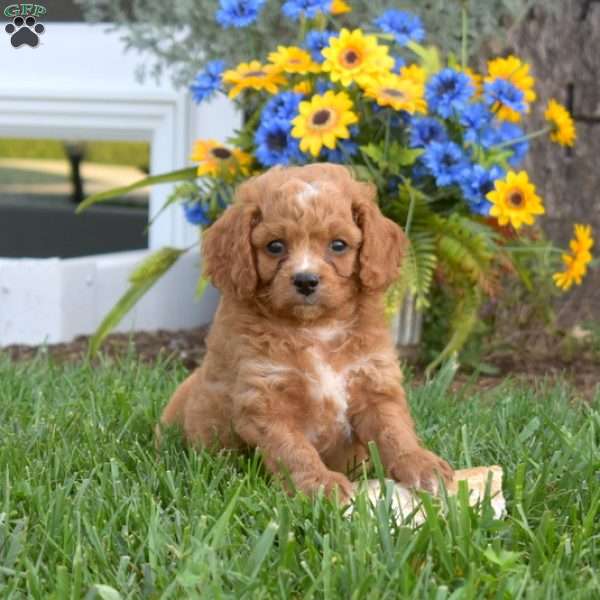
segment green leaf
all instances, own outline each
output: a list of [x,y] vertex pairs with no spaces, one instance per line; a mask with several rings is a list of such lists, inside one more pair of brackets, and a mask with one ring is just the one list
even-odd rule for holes
[[160,278],[176,261],[186,251],[172,248],[163,248],[142,262],[134,271],[130,277],[131,286],[119,300],[106,316],[90,340],[89,347],[89,356],[94,356],[106,337],[133,307],[153,286]]
[[480,287],[475,286],[470,289],[464,288],[462,297],[458,301],[455,307],[451,322],[451,328],[452,334],[447,344],[434,361],[429,364],[425,370],[427,377],[441,364],[448,358],[456,355],[466,342],[473,329],[478,322],[479,312],[482,302]]
[[485,557],[489,561],[498,567],[502,570],[508,570],[517,564],[521,558],[522,554],[520,553],[510,551],[502,549],[497,550],[489,546],[483,553]]
[[159,175],[150,176],[129,185],[111,189],[88,197],[77,207],[76,212],[80,213],[95,204],[117,197],[125,195],[135,190],[162,183],[166,183],[179,181],[187,179],[194,179],[197,174],[197,167],[189,167],[187,168]]
[[163,247],[143,260],[132,272],[129,277],[129,282],[134,285],[138,285],[161,276],[185,251],[177,248],[167,247]]
[[438,49],[433,46],[424,46],[413,41],[409,41],[406,45],[420,60],[421,66],[424,68],[428,75],[436,73],[441,70],[441,63]]
[[400,166],[411,166],[423,153],[425,149],[419,148],[413,149],[404,147],[399,144],[395,143],[390,146],[390,162],[394,162]]
[[398,142],[393,142],[389,145],[387,155],[383,144],[370,143],[360,147],[364,154],[370,158],[381,171],[388,171],[393,174],[398,174],[402,168],[413,164],[424,151],[423,149],[416,149],[408,148]]
[[431,287],[438,260],[435,250],[435,239],[432,233],[425,228],[422,229],[416,228],[411,231],[410,240],[410,245],[404,259],[401,276],[406,278],[406,287],[415,296],[417,309],[421,309],[426,308],[429,304],[429,294]]
[[102,584],[96,584],[91,587],[90,594],[94,595],[89,597],[99,597],[103,600],[121,600],[122,596],[117,590],[110,586]]
[[252,582],[256,579],[259,571],[271,549],[278,529],[278,527],[276,523],[270,520],[247,560],[247,572]]
[[210,283],[209,279],[201,274],[198,281],[195,292],[195,297],[199,300],[203,296]]
[[381,168],[385,167],[383,143],[378,144],[370,143],[366,145],[360,146],[361,151],[373,161],[375,165]]
[[351,165],[347,165],[354,179],[361,181],[373,183],[373,178],[368,168],[363,165],[353,164]]
[[513,149],[501,148],[498,149],[494,149],[484,153],[479,161],[483,167],[488,168],[494,165],[500,165],[503,169],[508,171],[510,167],[507,160],[512,157],[514,153]]

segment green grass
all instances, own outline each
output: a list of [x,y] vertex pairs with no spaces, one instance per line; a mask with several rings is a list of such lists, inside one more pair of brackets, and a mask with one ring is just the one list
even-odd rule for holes
[[[149,144],[144,142],[91,141],[90,141],[86,145],[85,160],[89,162],[146,168],[149,164]],[[0,158],[45,159],[66,159],[66,154],[62,141],[54,139],[31,139],[0,138]]]
[[431,509],[425,524],[417,531],[394,525],[383,502],[371,516],[362,500],[350,520],[328,501],[286,496],[266,475],[258,457],[188,452],[172,435],[158,457],[153,447],[152,428],[163,404],[185,372],[163,365],[148,367],[129,359],[118,365],[56,367],[42,359],[16,366],[0,359],[0,598],[117,598],[372,598],[544,598],[598,598],[600,594],[600,397],[590,404],[573,401],[568,387],[539,383],[534,390],[509,382],[488,393],[468,389],[457,395],[449,393],[447,373],[425,386],[410,389],[411,403],[424,441],[458,467],[497,463],[504,465],[509,518],[494,522],[487,509],[480,514],[451,499],[447,519]]
[[4,168],[0,166],[0,184],[6,185],[19,184],[42,184],[65,183],[69,181],[68,175],[60,175],[25,169]]

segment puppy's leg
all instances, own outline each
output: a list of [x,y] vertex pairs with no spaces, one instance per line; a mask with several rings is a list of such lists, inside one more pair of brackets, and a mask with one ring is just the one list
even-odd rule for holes
[[302,432],[291,424],[284,421],[279,422],[254,415],[250,416],[246,413],[241,419],[237,420],[237,433],[251,446],[259,447],[263,453],[267,469],[276,474],[289,475],[295,487],[309,495],[316,493],[322,487],[327,495],[332,495],[335,489],[343,502],[348,501],[352,495],[352,486],[348,479],[343,474],[328,469],[323,462],[318,452]]
[[434,489],[438,475],[448,483],[452,479],[453,471],[446,461],[421,446],[408,410],[402,387],[398,384],[394,393],[371,393],[368,402],[363,402],[361,409],[354,414],[351,419],[354,430],[358,437],[365,445],[372,440],[377,444],[383,465],[393,479],[405,485]]
[[164,409],[160,419],[160,425],[165,426],[176,425],[183,426],[185,410],[188,400],[192,397],[194,390],[198,388],[199,384],[199,372],[195,371],[183,381],[176,390],[167,405]]
[[361,473],[360,465],[369,461],[369,454],[367,448],[354,436],[346,443],[340,444],[323,454],[323,460],[327,467],[334,471],[350,474],[352,479]]
[[157,450],[160,448],[163,428],[173,425],[177,425],[183,429],[185,412],[187,404],[193,393],[193,391],[198,385],[199,376],[196,370],[180,384],[164,409],[159,422],[155,427],[154,431],[155,435],[155,446]]

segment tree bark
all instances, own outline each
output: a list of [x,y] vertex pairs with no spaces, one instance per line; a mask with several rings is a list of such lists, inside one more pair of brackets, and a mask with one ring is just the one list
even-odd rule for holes
[[[568,241],[572,236],[574,223],[591,224],[596,240],[594,255],[600,255],[600,0],[565,0],[554,14],[544,10],[543,2],[531,10],[527,17],[511,34],[509,49],[532,65],[538,99],[533,110],[533,124],[543,126],[543,113],[548,100],[554,98],[567,106],[576,120],[577,138],[574,148],[566,149],[544,139],[533,140],[526,167],[545,202],[547,213],[541,222],[549,237],[562,247],[567,247]],[[560,303],[559,317],[566,325],[592,318],[600,320],[600,268],[590,271],[583,284],[572,289]]]

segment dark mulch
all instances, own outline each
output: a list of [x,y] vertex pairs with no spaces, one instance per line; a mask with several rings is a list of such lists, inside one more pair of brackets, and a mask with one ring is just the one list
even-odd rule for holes
[[[198,328],[173,332],[160,330],[155,332],[139,332],[132,334],[112,334],[108,336],[102,347],[101,351],[104,356],[116,359],[121,358],[129,353],[134,353],[143,362],[152,363],[160,359],[167,359],[179,362],[191,370],[197,367],[202,361],[206,350],[205,343],[205,338],[208,331],[208,325]],[[39,347],[16,345],[10,346],[0,349],[0,353],[7,353],[13,361],[19,361],[31,359],[41,352],[47,353],[54,360],[61,363],[72,363],[84,360],[87,354],[89,336],[80,336],[71,342]]]
[[[468,373],[460,373],[453,387],[474,386],[479,389],[495,387],[509,376],[534,384],[542,378],[565,380],[574,386],[582,396],[589,399],[595,395],[600,378],[600,356],[593,352],[580,351],[567,357],[562,351],[536,353],[524,346],[523,350],[485,359],[497,369],[497,374],[476,377]],[[205,352],[205,338],[209,327],[205,326],[195,329],[172,332],[167,331],[143,332],[132,334],[111,334],[102,347],[104,357],[117,359],[133,352],[142,361],[152,363],[160,359],[168,359],[182,364],[191,371],[201,363]],[[28,360],[43,352],[51,356],[53,360],[62,363],[74,363],[86,358],[88,339],[85,335],[72,342],[41,347],[19,346],[10,346],[0,350],[0,354],[7,354],[14,361]],[[416,380],[423,380],[422,369],[418,364],[414,369]]]

